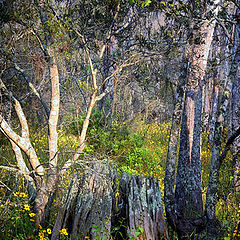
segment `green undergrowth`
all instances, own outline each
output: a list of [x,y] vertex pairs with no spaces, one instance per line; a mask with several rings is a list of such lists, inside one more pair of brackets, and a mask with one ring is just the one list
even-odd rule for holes
[[[96,111],[93,116],[88,129],[86,148],[80,158],[80,165],[75,169],[73,169],[65,176],[64,183],[58,187],[67,189],[72,173],[81,170],[81,161],[85,164],[86,159],[92,158],[88,156],[93,156],[104,159],[111,159],[123,170],[130,174],[138,174],[146,176],[153,176],[158,180],[163,196],[164,188],[164,178],[167,153],[168,140],[170,131],[171,123],[169,122],[147,124],[143,121],[139,120],[132,121],[131,123],[106,122],[100,112]],[[16,165],[15,159],[9,143],[1,134],[0,139],[0,151],[1,165],[7,166],[11,166],[12,169],[2,168],[0,170],[1,177],[0,196],[0,225],[4,226],[0,231],[0,236],[7,240],[14,239],[49,239],[58,207],[61,203],[54,199],[52,215],[48,226],[36,232],[34,228],[34,213],[32,210],[32,204],[27,193],[27,189],[21,176],[16,176],[14,169]],[[238,199],[240,199],[239,193],[235,191],[232,184],[233,180],[232,175],[233,170],[231,153],[229,153],[223,164],[220,172],[219,199],[217,206],[217,216],[222,223],[224,229],[226,234],[225,239],[237,239],[240,235],[237,231],[240,211]],[[73,118],[67,117],[63,122],[59,131],[59,155],[60,167],[73,156],[75,150],[77,150],[79,141],[78,137],[84,119],[84,115],[78,118]],[[206,196],[211,159],[211,148],[208,144],[208,133],[203,133],[202,138],[202,148],[201,152],[203,197],[205,200]],[[35,130],[31,132],[31,137],[32,141],[41,163],[47,166],[48,152],[47,129],[39,131]],[[61,229],[60,239],[67,239],[68,236],[67,229]],[[171,239],[177,239],[174,234]]]

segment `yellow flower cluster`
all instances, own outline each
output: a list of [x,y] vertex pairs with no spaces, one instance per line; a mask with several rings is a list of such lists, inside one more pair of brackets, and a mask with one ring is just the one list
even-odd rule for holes
[[237,229],[235,229],[233,233],[233,237],[240,237],[240,231],[239,233]]
[[26,194],[23,192],[18,192],[14,193],[14,195],[15,197],[26,198],[28,197],[28,194]]
[[[232,237],[238,237],[236,238],[240,237],[240,231],[238,231],[238,228],[234,228],[236,229],[233,231]],[[229,237],[231,237],[231,234],[228,234]],[[239,212],[240,212],[240,211],[239,210]]]
[[68,233],[67,230],[64,228],[59,231],[61,235],[66,235],[67,237]]
[[40,226],[41,231],[40,229],[38,236],[39,234],[39,240],[48,240],[49,239],[48,236],[49,235],[52,233],[51,229],[49,228],[46,230],[42,230]]

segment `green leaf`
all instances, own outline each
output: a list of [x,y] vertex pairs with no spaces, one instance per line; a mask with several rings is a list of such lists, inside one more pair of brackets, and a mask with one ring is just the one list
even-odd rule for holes
[[150,5],[151,1],[152,0],[145,0],[141,5],[142,9],[143,8]]

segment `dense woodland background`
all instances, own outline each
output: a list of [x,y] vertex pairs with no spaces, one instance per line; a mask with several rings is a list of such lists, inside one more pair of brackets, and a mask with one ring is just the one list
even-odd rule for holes
[[174,0],[170,1],[148,0],[0,0],[0,174],[0,239],[153,239],[238,239],[240,235],[239,153],[240,143],[240,2],[236,0]]

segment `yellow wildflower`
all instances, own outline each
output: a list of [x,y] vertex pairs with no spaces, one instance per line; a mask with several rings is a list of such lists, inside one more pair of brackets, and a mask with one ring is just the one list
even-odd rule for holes
[[51,229],[49,227],[47,230],[48,235],[49,234],[51,234]]
[[22,192],[18,195],[23,198],[27,198],[29,196],[23,192]]
[[117,190],[116,194],[116,198],[120,197],[120,194]]
[[33,213],[29,213],[30,218],[31,217],[33,217],[37,214]]
[[60,234],[62,235],[66,235],[67,237],[68,234],[66,229],[64,228],[60,230]]
[[19,195],[21,193],[17,192],[15,193],[14,194],[15,197]]
[[24,208],[26,211],[30,211],[30,206],[28,204],[24,204]]

